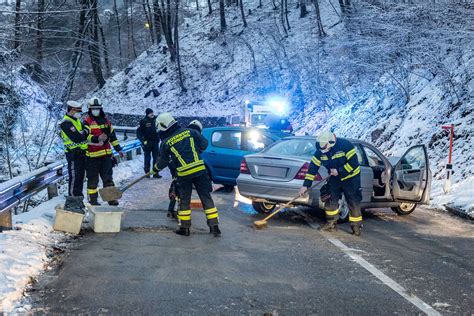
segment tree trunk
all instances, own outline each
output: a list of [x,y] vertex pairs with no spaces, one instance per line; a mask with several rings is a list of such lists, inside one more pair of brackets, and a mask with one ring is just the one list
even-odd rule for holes
[[299,0],[300,12],[300,18],[305,18],[308,13],[305,0]]
[[155,28],[156,42],[159,44],[161,41],[162,30],[161,23],[161,13],[158,0],[153,0],[153,12]]
[[99,40],[98,31],[99,25],[97,6],[97,0],[90,0],[91,7],[91,11],[92,27],[90,30],[90,37],[91,37],[89,45],[89,51],[92,69],[97,82],[101,89],[105,84],[105,80],[103,76],[101,61],[101,56],[99,46]]
[[131,42],[133,54],[135,59],[138,57],[136,49],[134,32],[133,7],[133,0],[131,1],[130,10],[130,24],[131,38]]
[[290,23],[289,25],[288,10],[288,0],[281,0],[284,1],[285,18],[288,30],[292,29],[291,28]]
[[34,68],[34,72],[36,76],[39,76],[41,72],[42,65],[43,59],[43,43],[44,39],[43,36],[44,20],[45,0],[38,0],[37,7],[38,11],[37,18],[37,24],[36,47],[36,62]]
[[176,59],[177,63],[178,73],[180,84],[181,92],[184,93],[187,91],[184,85],[184,82],[182,74],[181,64],[179,48],[179,41],[178,26],[179,22],[178,18],[179,6],[179,0],[175,0],[176,4],[175,9],[174,30],[174,41],[176,48]]
[[75,42],[74,46],[74,50],[72,54],[70,59],[68,72],[65,81],[64,87],[61,94],[61,102],[65,103],[68,98],[69,98],[74,82],[75,75],[81,59],[83,51],[85,33],[88,31],[90,21],[86,24],[86,12],[88,8],[87,5],[87,0],[80,0],[81,8],[79,15],[78,37]]
[[220,10],[220,21],[221,31],[225,31],[226,29],[225,9],[225,0],[219,0]]
[[145,15],[146,23],[148,31],[149,29],[152,44],[154,44],[155,40],[153,28],[153,22],[151,18],[151,11],[148,11],[149,6],[148,5],[148,0],[142,0],[142,4]]
[[108,49],[104,32],[99,16],[97,16],[98,22],[98,27],[99,29],[102,42],[102,46],[104,58],[104,62],[106,69],[107,76],[110,75],[110,67],[109,58]]
[[121,29],[120,25],[119,12],[118,12],[116,0],[113,0],[113,6],[116,23],[118,34],[118,43],[120,63],[121,67],[123,67],[123,56],[122,52],[121,33]]
[[208,14],[211,15],[212,13],[212,5],[211,0],[207,0],[208,6],[208,10],[209,10]]
[[171,9],[171,4],[170,0],[166,0],[166,6],[164,0],[161,0],[161,22],[163,33],[168,49],[170,53],[170,60],[175,63],[176,59],[176,48],[173,42],[172,26],[171,24],[172,20]]
[[244,27],[247,27],[247,22],[245,16],[243,4],[243,0],[240,0],[239,3],[243,24]]
[[[21,13],[20,15],[21,7],[21,0],[16,0],[15,11],[15,22],[14,29],[15,27],[14,43],[13,48],[16,49],[20,46],[20,37],[21,33],[20,26]],[[209,1],[211,0],[207,0]]]
[[316,16],[318,28],[318,33],[320,37],[324,37],[327,36],[327,35],[324,30],[321,18],[319,3],[319,0],[314,0],[314,3]]

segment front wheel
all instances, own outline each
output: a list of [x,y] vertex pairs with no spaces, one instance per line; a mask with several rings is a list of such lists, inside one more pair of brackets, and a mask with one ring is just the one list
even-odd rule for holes
[[268,214],[272,212],[276,207],[276,204],[269,203],[265,202],[252,202],[252,205],[256,212],[263,214]]
[[400,203],[399,206],[390,208],[394,211],[394,212],[400,215],[407,215],[411,213],[416,209],[417,205],[413,203]]

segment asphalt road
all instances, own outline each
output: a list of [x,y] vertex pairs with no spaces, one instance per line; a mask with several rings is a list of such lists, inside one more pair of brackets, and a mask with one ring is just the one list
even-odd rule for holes
[[35,313],[148,314],[173,315],[247,314],[256,315],[267,313],[284,315],[293,314],[437,314],[472,314],[474,310],[474,226],[469,222],[433,211],[420,208],[408,217],[398,216],[389,210],[377,210],[366,213],[362,238],[350,236],[348,224],[343,224],[337,233],[320,233],[316,228],[320,220],[316,217],[301,217],[292,212],[286,212],[271,221],[268,229],[259,231],[253,229],[251,223],[262,216],[250,214],[248,205],[232,209],[233,193],[213,193],[220,212],[222,237],[216,238],[209,235],[203,212],[193,211],[192,237],[177,236],[172,231],[177,224],[166,218],[167,198],[169,179],[146,179],[124,195],[122,206],[126,211],[122,222],[123,232],[116,234],[95,234],[87,231],[66,255],[61,266],[43,275],[29,296]]

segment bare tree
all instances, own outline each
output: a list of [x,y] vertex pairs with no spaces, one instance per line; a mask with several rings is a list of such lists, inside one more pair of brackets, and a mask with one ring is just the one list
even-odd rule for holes
[[306,0],[299,0],[300,16],[300,18],[305,18],[308,13],[306,5]]
[[207,0],[208,8],[208,14],[211,15],[213,10],[212,9],[212,5],[211,0]]
[[174,28],[174,41],[176,48],[176,59],[178,71],[178,75],[180,84],[181,92],[185,93],[187,90],[184,85],[184,81],[182,73],[181,64],[179,45],[179,35],[178,30],[179,18],[178,13],[179,15],[179,0],[175,0],[175,7]]
[[322,22],[320,10],[319,4],[319,0],[313,0],[314,5],[315,9],[316,19],[318,29],[318,33],[320,37],[324,37],[328,35],[324,32],[324,28]]
[[15,32],[14,43],[13,48],[16,49],[20,46],[20,38],[21,32],[20,28],[21,10],[21,0],[16,0],[15,9],[15,23],[14,28],[15,26]]
[[90,40],[88,45],[91,63],[93,73],[100,88],[101,88],[105,85],[105,81],[102,70],[101,59],[101,55],[99,47],[99,38],[98,34],[99,24],[97,6],[97,0],[90,0],[90,9],[92,21],[90,31]]
[[116,25],[118,34],[117,35],[118,42],[119,56],[120,60],[120,64],[123,68],[123,56],[122,51],[121,32],[121,28],[119,14],[117,6],[117,0],[113,0],[113,7],[115,18]]
[[247,27],[247,22],[245,16],[243,4],[243,0],[240,0],[239,3],[243,24],[244,27]]
[[37,5],[38,12],[37,13],[37,18],[36,51],[36,60],[34,70],[36,76],[39,77],[41,71],[43,60],[43,40],[44,42],[43,36],[44,18],[45,4],[45,0],[38,0]]
[[227,26],[226,27],[225,9],[225,0],[219,0],[220,12],[220,21],[221,31],[225,31]]

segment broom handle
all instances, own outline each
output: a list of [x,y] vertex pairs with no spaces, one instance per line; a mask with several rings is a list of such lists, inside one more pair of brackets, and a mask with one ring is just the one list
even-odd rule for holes
[[134,180],[125,186],[121,188],[120,189],[121,192],[123,192],[125,191],[137,183],[144,179],[151,174],[149,172],[144,175]]
[[[290,205],[300,197],[302,195],[299,195],[297,196],[282,206],[277,209],[277,210],[273,212],[265,218],[264,217],[263,221],[266,221],[282,210]],[[327,176],[319,181],[319,182],[314,183],[309,189],[313,188],[315,186],[319,183],[324,181],[326,180],[331,176]]]

